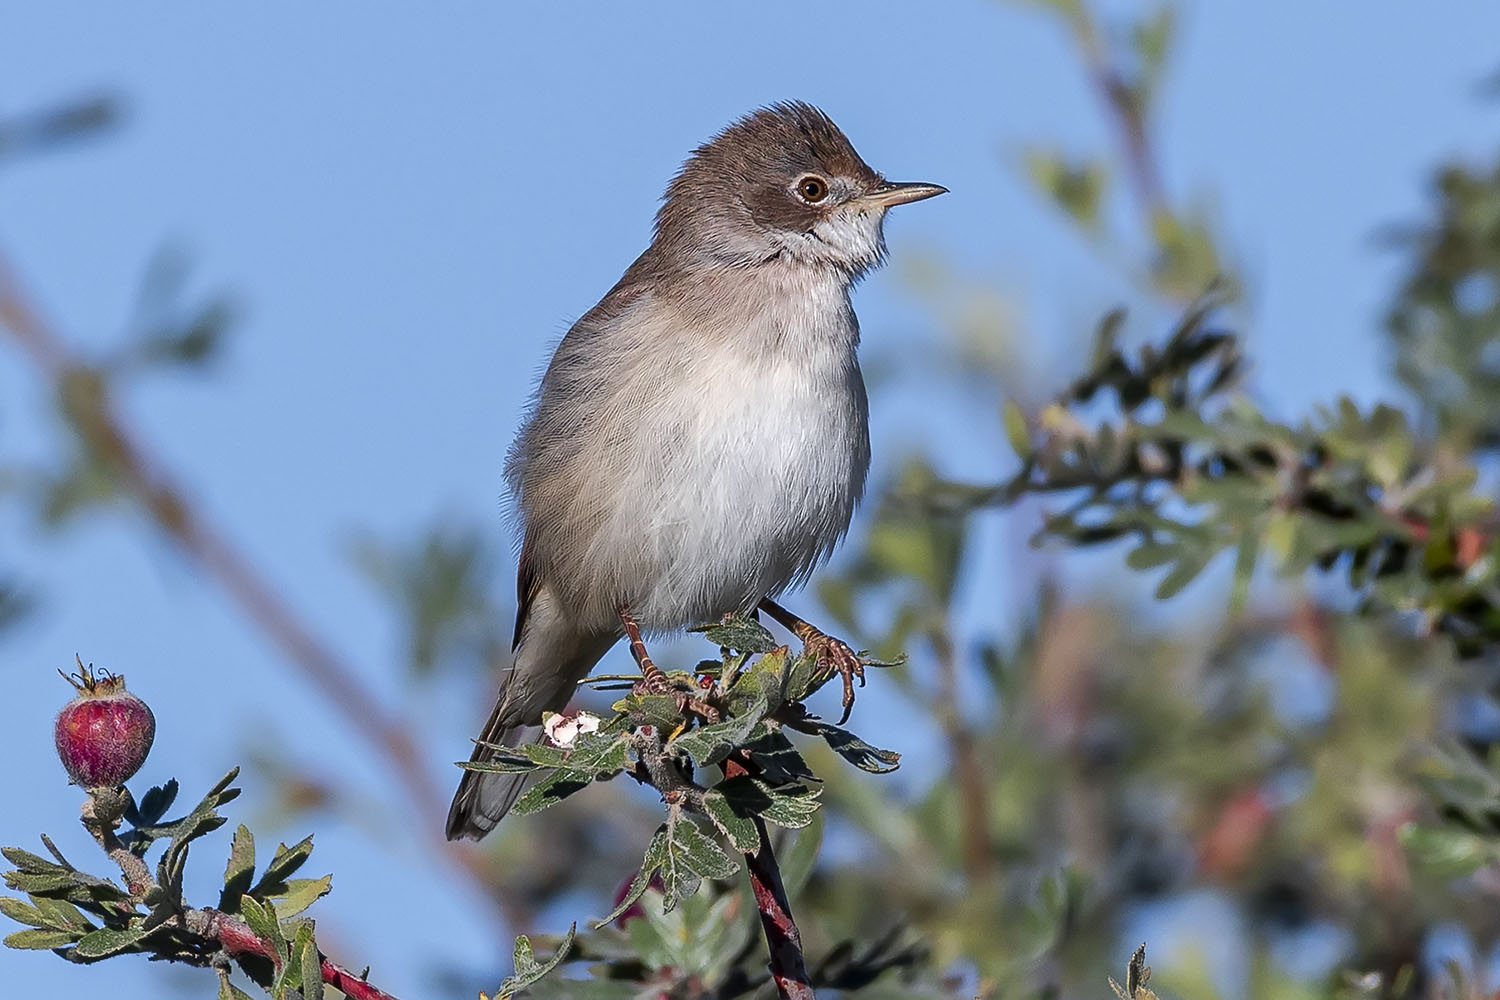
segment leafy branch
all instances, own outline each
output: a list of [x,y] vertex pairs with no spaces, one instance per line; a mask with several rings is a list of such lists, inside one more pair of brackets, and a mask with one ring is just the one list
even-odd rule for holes
[[[257,877],[255,839],[243,824],[235,831],[217,906],[191,907],[183,895],[183,879],[190,845],[225,824],[220,808],[238,797],[237,769],[224,776],[187,814],[172,820],[163,819],[179,793],[175,780],[147,792],[138,806],[125,787],[89,789],[83,809],[83,825],[119,870],[123,883],[88,873],[69,862],[48,836],[41,837],[51,859],[12,846],[0,851],[13,868],[3,873],[5,885],[27,897],[0,896],[0,913],[27,927],[4,938],[6,947],[54,951],[68,961],[87,964],[126,954],[146,954],[155,959],[213,968],[220,976],[219,997],[229,1000],[247,995],[230,981],[232,962],[276,1000],[321,1000],[328,985],[357,1000],[393,1000],[391,996],[322,954],[316,946],[314,921],[300,915],[331,889],[331,876],[294,878],[313,852],[311,836],[290,847],[280,844]],[[157,844],[164,844],[153,867],[146,858]]]
[[[614,715],[592,731],[572,728],[568,740],[515,747],[494,746],[491,760],[461,765],[472,770],[532,774],[532,783],[511,808],[518,815],[541,811],[600,781],[627,776],[660,792],[667,814],[645,848],[643,860],[611,912],[594,923],[590,934],[566,936],[545,966],[534,961],[529,938],[517,940],[517,975],[500,986],[499,997],[533,986],[563,962],[612,953],[613,926],[637,913],[646,899],[664,918],[690,904],[708,882],[732,879],[743,866],[770,953],[770,976],[782,997],[812,997],[812,985],[769,827],[799,832],[814,822],[821,806],[821,784],[787,732],[820,738],[836,753],[863,770],[883,774],[899,767],[899,754],[872,746],[850,731],[811,715],[802,703],[832,677],[810,653],[794,656],[754,619],[733,617],[699,630],[721,647],[721,659],[699,662],[694,672],[668,672],[669,694],[625,679],[630,689],[612,705]],[[640,953],[653,950],[636,940],[636,954],[615,958],[602,978],[624,982],[640,974]],[[721,966],[714,971],[726,989],[753,989],[758,981]],[[731,918],[725,896],[712,905],[728,937]],[[585,683],[619,687],[622,679],[602,676]],[[867,957],[877,963],[888,957],[882,952]]]
[[1126,561],[1135,570],[1166,570],[1155,591],[1163,599],[1183,590],[1217,555],[1234,552],[1235,605],[1243,605],[1254,570],[1266,555],[1281,574],[1337,570],[1365,607],[1416,613],[1426,629],[1450,635],[1462,653],[1474,655],[1500,641],[1500,565],[1495,547],[1500,524],[1493,501],[1477,488],[1473,463],[1419,436],[1401,411],[1385,405],[1363,413],[1348,398],[1295,425],[1271,419],[1236,391],[1243,364],[1236,337],[1212,326],[1212,308],[1204,303],[1189,312],[1160,347],[1145,346],[1131,359],[1116,344],[1124,313],[1111,314],[1098,328],[1091,368],[1034,417],[1009,406],[1005,426],[1022,466],[1008,481],[988,488],[936,480],[904,500],[955,513],[1038,494],[1064,498],[1064,505],[1047,513],[1040,535],[1081,547],[1124,541],[1132,545]]

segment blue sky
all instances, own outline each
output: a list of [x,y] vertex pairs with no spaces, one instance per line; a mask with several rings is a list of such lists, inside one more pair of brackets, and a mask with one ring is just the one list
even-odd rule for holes
[[[265,3],[231,16],[223,7],[13,5],[0,16],[0,116],[103,88],[127,101],[125,125],[105,141],[10,165],[0,175],[0,242],[55,323],[80,345],[101,350],[118,338],[148,256],[167,243],[191,253],[196,290],[228,290],[243,309],[229,352],[210,378],[157,381],[123,401],[150,440],[188,476],[195,494],[393,703],[404,700],[421,720],[434,770],[461,753],[478,714],[470,698],[413,692],[392,665],[400,652],[382,603],[349,569],[343,545],[352,526],[400,534],[442,513],[504,529],[498,512],[503,452],[549,344],[596,300],[645,244],[657,197],[687,149],[753,106],[795,96],[824,106],[872,164],[894,178],[942,182],[952,194],[896,213],[887,229],[898,267],[873,275],[856,295],[869,352],[897,363],[932,350],[936,313],[898,279],[902,256],[933,254],[1006,297],[1018,336],[1063,366],[1081,331],[1129,291],[1030,191],[1015,164],[1020,148],[1037,141],[1088,153],[1109,137],[1061,31],[1024,7],[975,2],[757,5],[753,17],[725,4],[530,5],[523,19],[503,5],[344,4]],[[1256,390],[1275,411],[1291,414],[1344,390],[1365,401],[1389,392],[1377,325],[1397,259],[1374,244],[1377,228],[1420,213],[1428,168],[1441,158],[1492,153],[1500,105],[1476,98],[1477,83],[1500,67],[1500,7],[1477,0],[1434,8],[1387,0],[1358,5],[1189,4],[1158,136],[1168,187],[1211,204],[1246,271]],[[278,702],[308,692],[217,593],[123,513],[49,539],[0,508],[0,555],[44,592],[44,613],[0,647],[11,722],[0,730],[0,843],[26,842],[46,828],[85,853],[69,822],[77,803],[51,759],[47,728],[66,691],[51,671],[78,653],[126,673],[157,710],[161,735],[143,778],[202,788],[242,758]],[[322,859],[340,879],[320,913],[398,995],[418,995],[434,960],[485,969],[499,943],[477,905],[411,843],[382,844],[336,826],[320,832]],[[951,471],[983,478],[1005,468],[999,438],[915,383],[874,396],[877,467],[913,447],[933,451]],[[41,455],[50,444],[37,382],[0,341],[0,448],[7,459]],[[307,712],[277,730],[288,754],[316,756],[378,783],[344,725]],[[44,956],[1,951],[0,972],[19,995],[78,995],[100,975]],[[158,996],[166,971],[129,960],[110,971],[120,996]],[[972,599],[993,604],[1007,581],[979,573]],[[403,873],[400,908],[385,886],[392,863]],[[201,708],[223,698],[236,707],[234,721]]]

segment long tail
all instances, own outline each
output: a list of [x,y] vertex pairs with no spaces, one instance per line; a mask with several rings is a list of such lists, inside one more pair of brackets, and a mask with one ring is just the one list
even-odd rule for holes
[[[465,770],[450,808],[446,825],[446,834],[449,841],[467,837],[477,840],[486,835],[508,812],[524,788],[528,775],[523,773],[496,773]],[[534,726],[504,726],[501,713],[505,705],[502,697],[478,738],[480,742],[516,746],[541,738],[541,728]],[[483,762],[493,755],[487,746],[476,744],[470,761]]]
[[[480,763],[494,756],[486,743],[516,746],[539,738],[543,712],[565,709],[577,685],[616,640],[613,634],[579,634],[546,587],[541,587],[530,602],[511,669],[507,673],[495,707],[469,760]],[[528,775],[465,770],[447,816],[446,835],[451,841],[464,837],[480,840],[504,817],[522,791]]]

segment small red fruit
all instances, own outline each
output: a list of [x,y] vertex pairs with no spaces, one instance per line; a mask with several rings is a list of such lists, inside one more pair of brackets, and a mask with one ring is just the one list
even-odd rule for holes
[[60,759],[72,782],[86,788],[113,788],[121,785],[138,771],[151,749],[155,732],[155,718],[146,703],[125,690],[124,677],[105,671],[95,673],[92,666],[84,667],[80,657],[76,675],[62,674],[77,690],[78,695],[62,709],[55,722],[55,744]]

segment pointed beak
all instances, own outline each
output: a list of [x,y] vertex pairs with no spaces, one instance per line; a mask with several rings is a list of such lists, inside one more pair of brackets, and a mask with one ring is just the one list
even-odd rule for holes
[[939,185],[915,182],[884,182],[860,199],[883,208],[888,208],[926,199],[947,193],[947,189]]

